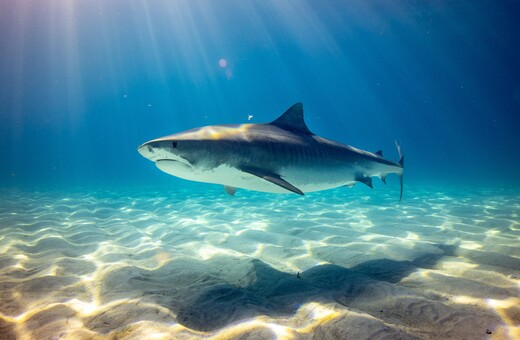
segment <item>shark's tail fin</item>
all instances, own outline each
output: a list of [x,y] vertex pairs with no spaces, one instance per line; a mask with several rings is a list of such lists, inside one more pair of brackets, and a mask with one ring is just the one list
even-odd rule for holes
[[403,181],[404,163],[404,156],[402,152],[401,148],[397,141],[395,141],[395,142],[399,156],[399,162],[398,162],[401,166],[402,167],[402,171],[400,175],[399,173],[400,185],[400,197],[399,202],[401,202],[403,193]]

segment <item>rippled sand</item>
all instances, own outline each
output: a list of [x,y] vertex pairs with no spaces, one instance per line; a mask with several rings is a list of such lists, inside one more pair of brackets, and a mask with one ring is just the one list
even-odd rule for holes
[[397,204],[397,193],[380,190],[343,189],[297,197],[293,195],[272,195],[240,191],[232,198],[216,187],[205,192],[134,190],[122,190],[87,192],[0,190],[0,339],[86,339],[95,338],[160,339],[227,338],[326,339],[490,338],[503,339],[520,338],[520,194],[513,190],[476,191],[408,188],[402,204]]

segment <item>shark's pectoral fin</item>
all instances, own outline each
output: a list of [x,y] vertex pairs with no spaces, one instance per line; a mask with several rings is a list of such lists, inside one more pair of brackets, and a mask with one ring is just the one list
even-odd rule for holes
[[236,192],[237,188],[230,186],[224,185],[224,188],[227,194],[231,195],[229,196],[234,196],[235,192]]
[[258,177],[270,182],[283,188],[287,190],[295,193],[301,195],[305,194],[299,189],[283,179],[277,174],[267,171],[261,169],[248,167],[240,168],[242,171]]

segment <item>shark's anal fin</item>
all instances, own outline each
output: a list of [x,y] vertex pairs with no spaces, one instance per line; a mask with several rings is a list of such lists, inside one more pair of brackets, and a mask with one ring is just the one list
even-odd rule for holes
[[283,179],[277,174],[271,172],[256,168],[248,167],[241,168],[242,171],[258,177],[270,182],[283,188],[287,190],[295,193],[301,195],[305,194],[299,189]]
[[235,192],[236,192],[237,188],[230,186],[224,185],[224,188],[227,194],[231,196],[234,196]]

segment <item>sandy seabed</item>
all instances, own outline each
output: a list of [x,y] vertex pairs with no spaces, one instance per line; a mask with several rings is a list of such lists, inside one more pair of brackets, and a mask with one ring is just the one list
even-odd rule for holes
[[132,189],[104,191],[0,190],[0,339],[320,339],[520,339],[520,191],[510,189],[480,190],[407,188],[405,200],[398,205],[396,191],[380,190],[340,189],[298,197],[291,195],[273,195],[241,191],[231,198],[215,187],[205,191]]

